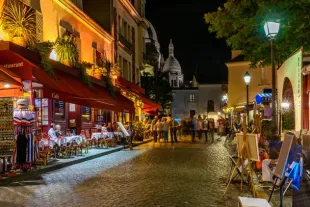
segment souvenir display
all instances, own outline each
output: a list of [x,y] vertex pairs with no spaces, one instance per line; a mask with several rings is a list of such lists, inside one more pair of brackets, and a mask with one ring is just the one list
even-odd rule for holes
[[12,155],[15,144],[15,140],[13,132],[14,131],[13,124],[13,116],[12,118],[13,110],[13,102],[11,98],[1,98],[0,101],[0,156],[2,155],[3,156]]

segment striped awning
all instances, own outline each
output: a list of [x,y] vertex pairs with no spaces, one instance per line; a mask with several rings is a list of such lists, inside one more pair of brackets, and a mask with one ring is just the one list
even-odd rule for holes
[[261,94],[257,94],[255,97],[255,101],[257,104],[261,104],[263,102],[270,102],[272,99],[272,93],[259,93]]

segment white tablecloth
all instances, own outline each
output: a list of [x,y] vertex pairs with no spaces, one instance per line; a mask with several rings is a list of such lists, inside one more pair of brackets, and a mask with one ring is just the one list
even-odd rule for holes
[[96,139],[98,140],[100,138],[113,138],[115,136],[119,136],[123,137],[123,133],[121,132],[105,132],[101,133],[92,133],[91,139],[92,137],[92,139]]
[[42,148],[45,146],[47,146],[51,148],[53,148],[55,145],[56,144],[59,146],[66,145],[71,142],[74,141],[78,144],[81,144],[83,140],[87,139],[83,136],[68,136],[66,137],[58,138],[54,140],[52,140],[42,139],[39,143],[39,147]]

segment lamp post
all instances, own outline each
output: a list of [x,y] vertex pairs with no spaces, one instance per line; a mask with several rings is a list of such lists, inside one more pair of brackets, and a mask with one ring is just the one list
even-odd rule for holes
[[281,104],[281,108],[279,112],[280,112],[280,116],[279,120],[280,119],[279,130],[279,134],[281,137],[282,129],[282,122],[283,124],[282,118],[283,112],[288,110],[290,106],[290,103],[286,102],[282,102]]
[[272,127],[271,125],[272,131],[272,135],[274,139],[278,135],[277,118],[277,110],[276,101],[277,103],[276,96],[276,72],[274,56],[274,42],[275,38],[279,31],[280,25],[280,24],[275,21],[267,21],[264,26],[264,30],[266,35],[270,42],[271,50],[271,55],[272,75]]
[[247,122],[249,125],[249,107],[248,109],[249,105],[249,84],[251,80],[251,75],[247,72],[246,72],[243,78],[244,78],[244,82],[246,83],[246,104],[247,118]]

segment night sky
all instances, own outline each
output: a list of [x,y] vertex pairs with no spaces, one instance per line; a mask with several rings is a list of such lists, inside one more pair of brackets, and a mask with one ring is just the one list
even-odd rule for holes
[[165,60],[168,56],[168,47],[170,39],[172,39],[175,47],[175,56],[180,63],[186,80],[192,80],[192,77],[195,72],[198,73],[197,78],[200,83],[216,83],[227,82],[228,74],[225,64],[230,58],[230,50],[226,45],[225,40],[215,38],[215,34],[210,34],[208,31],[208,27],[203,18],[205,13],[215,11],[220,5],[224,3],[224,0],[146,0],[146,18],[152,23],[156,30],[161,48],[161,52],[164,54]]

